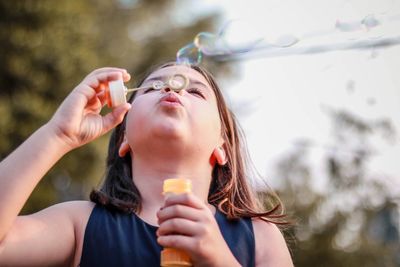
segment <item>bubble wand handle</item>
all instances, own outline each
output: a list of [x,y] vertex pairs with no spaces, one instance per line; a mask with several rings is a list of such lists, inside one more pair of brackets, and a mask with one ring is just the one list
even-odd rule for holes
[[150,86],[146,86],[134,88],[127,88],[126,87],[125,92],[128,93],[140,90],[144,90],[149,89],[154,87],[152,86],[148,85]]

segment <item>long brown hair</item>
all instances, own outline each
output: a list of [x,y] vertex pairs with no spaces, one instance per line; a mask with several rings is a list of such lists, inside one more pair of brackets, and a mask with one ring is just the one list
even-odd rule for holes
[[[245,217],[258,217],[264,220],[278,224],[286,224],[283,206],[280,200],[272,191],[268,191],[266,197],[264,194],[263,204],[249,185],[249,178],[247,174],[249,165],[247,149],[244,143],[244,137],[234,115],[227,106],[223,96],[213,76],[206,70],[200,66],[191,65],[190,67],[204,76],[210,85],[215,94],[216,98],[221,122],[222,136],[225,142],[224,146],[227,156],[227,163],[223,166],[216,164],[212,173],[212,180],[209,191],[208,199],[209,203],[214,205],[230,219],[235,219]],[[109,144],[107,161],[106,162],[107,166],[105,178],[100,190],[93,190],[90,195],[90,199],[94,202],[105,206],[125,212],[140,212],[141,208],[141,195],[134,183],[132,177],[131,155],[128,153],[123,157],[119,156],[118,151],[124,135],[126,119],[125,117],[124,121],[113,130]],[[138,85],[142,84],[146,77],[151,73],[156,70],[177,64],[175,63],[166,63],[154,69],[140,81]],[[275,204],[265,207],[265,197]],[[129,102],[133,101],[135,95],[131,95]]]

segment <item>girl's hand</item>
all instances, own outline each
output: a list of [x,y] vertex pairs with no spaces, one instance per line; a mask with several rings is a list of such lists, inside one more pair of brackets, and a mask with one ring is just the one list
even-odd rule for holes
[[95,70],[87,76],[83,80],[67,97],[63,102],[47,125],[58,136],[72,149],[80,146],[93,140],[102,135],[117,125],[122,122],[124,116],[130,108],[130,104],[125,104],[117,107],[111,112],[103,116],[99,114],[106,101],[105,96],[104,89],[108,86],[108,82],[121,79],[125,82],[129,81],[130,76],[125,69],[107,67]]
[[191,256],[194,266],[240,266],[234,257],[224,239],[220,231],[217,223],[213,214],[207,205],[194,195],[189,193],[189,194],[172,195],[167,198],[164,207],[157,213],[159,228],[157,231],[158,239],[158,243],[162,246],[183,249]]

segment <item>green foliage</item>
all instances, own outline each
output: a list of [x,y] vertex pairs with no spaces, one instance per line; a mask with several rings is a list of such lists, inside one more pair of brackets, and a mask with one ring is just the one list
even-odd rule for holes
[[[195,18],[187,23],[178,23],[174,16],[177,6],[174,1],[153,0],[149,1],[96,1],[92,0],[76,1],[61,0],[57,1],[46,0],[36,1],[15,0],[11,1],[1,0],[0,5],[0,82],[0,159],[4,158],[34,131],[49,120],[56,109],[69,92],[93,69],[105,66],[114,66],[126,68],[133,74],[134,78],[151,66],[167,60],[173,60],[178,49],[192,40],[197,32],[208,30],[212,27],[216,14],[212,14],[208,17]],[[30,213],[61,201],[86,198],[90,190],[98,184],[103,175],[108,135],[65,156],[46,176],[40,183],[24,208],[23,213]]]
[[[308,160],[308,156],[314,144],[309,141],[299,142],[297,148],[286,155],[277,166],[279,178],[282,182],[280,194],[289,211],[297,218],[298,223],[292,229],[297,242],[292,245],[292,249],[295,266],[322,266],[326,267],[347,266],[363,266],[367,267],[382,266],[394,267],[400,265],[399,225],[398,200],[391,196],[389,188],[382,177],[372,177],[367,168],[369,159],[373,157],[373,150],[368,142],[371,137],[384,132],[383,137],[390,140],[394,133],[390,122],[386,120],[368,121],[348,112],[330,110],[328,114],[332,117],[333,133],[332,146],[326,147],[324,158],[318,164],[318,170],[324,169],[316,174]],[[323,188],[315,186],[323,181]]]

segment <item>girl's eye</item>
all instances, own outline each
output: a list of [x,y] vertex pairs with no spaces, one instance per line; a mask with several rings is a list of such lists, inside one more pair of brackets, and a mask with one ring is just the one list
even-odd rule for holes
[[196,95],[198,96],[204,99],[205,99],[204,95],[203,94],[199,89],[195,88],[191,88],[186,90],[188,91],[186,92],[190,92],[188,93]]
[[146,93],[156,90],[152,87],[150,87],[143,92]]

